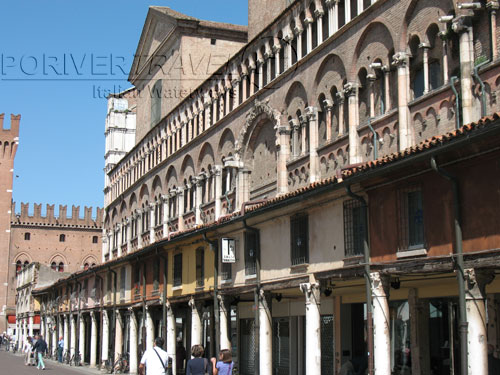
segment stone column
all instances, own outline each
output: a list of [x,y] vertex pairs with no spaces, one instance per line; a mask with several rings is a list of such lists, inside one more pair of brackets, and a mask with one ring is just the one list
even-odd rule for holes
[[332,118],[333,102],[329,100],[324,100],[324,106],[326,113],[325,112],[326,122],[326,141],[331,143],[333,134],[332,123]]
[[316,9],[315,12],[315,14],[317,22],[317,44],[318,46],[322,44],[323,40],[323,19],[324,13],[323,9]]
[[74,317],[72,314],[69,316],[70,322],[70,327],[71,331],[70,340],[70,354],[71,358],[75,353],[76,345],[76,326]]
[[167,300],[167,352],[168,356],[172,358],[172,368],[173,374],[176,374],[176,333],[175,316],[172,307]]
[[376,75],[374,74],[369,74],[365,77],[367,78],[369,93],[369,117],[371,118],[375,117],[375,89],[374,87],[376,79]]
[[344,0],[345,12],[345,24],[347,24],[351,19],[351,5],[349,0],[345,1]]
[[281,46],[279,40],[278,41],[276,37],[275,39],[275,43],[273,46],[273,53],[275,61],[275,77],[277,77],[282,73],[280,70],[281,61],[280,60],[280,56]]
[[306,42],[307,49],[306,54],[309,54],[312,50],[312,24],[314,20],[310,14],[308,14],[308,10],[306,10],[306,18],[304,19],[304,23],[306,26],[306,32],[307,44]]
[[29,315],[28,320],[28,324],[29,336],[33,337],[33,322],[34,318],[33,315]]
[[123,324],[121,315],[119,311],[116,312],[115,329],[115,339],[114,358],[115,363],[120,357],[123,351]]
[[150,218],[149,222],[150,226],[149,230],[150,234],[150,244],[153,244],[155,241],[155,204],[153,203],[152,202],[149,206],[149,212]]
[[288,177],[287,162],[290,158],[290,130],[284,126],[280,126],[278,130],[279,134],[279,148],[277,172],[278,172],[278,194],[286,194],[288,191]]
[[303,30],[301,26],[301,22],[299,18],[297,16],[296,21],[296,25],[294,29],[294,33],[296,37],[297,41],[297,61],[299,61],[302,57],[303,52],[302,51],[302,36]]
[[222,166],[218,165],[216,166],[215,167],[215,200],[215,220],[218,220],[221,215],[221,208],[222,186]]
[[424,84],[424,89],[423,94],[425,94],[429,92],[430,91],[429,86],[429,70],[428,53],[430,46],[428,43],[421,43],[419,46],[420,49],[422,49],[423,55],[423,64]]
[[184,202],[185,196],[184,191],[182,188],[178,188],[177,191],[177,201],[178,211],[177,209],[178,215],[178,230],[181,231],[184,229],[184,222],[183,218],[184,212]]
[[472,79],[473,65],[473,56],[474,46],[472,32],[471,21],[469,17],[461,16],[455,19],[452,25],[452,29],[459,34],[460,66],[460,80],[461,90],[460,95],[462,107],[462,124],[468,124],[477,119],[474,115],[473,77]]
[[308,126],[307,122],[307,118],[305,114],[301,116],[300,115],[299,119],[301,131],[301,150],[300,155],[302,156],[306,154],[307,146],[307,129],[306,127]]
[[301,290],[305,295],[306,301],[305,305],[306,315],[306,341],[305,345],[306,349],[306,375],[312,375],[321,374],[321,326],[320,303],[320,291],[319,284],[315,283],[303,283],[299,285]]
[[360,14],[363,10],[364,6],[363,8],[364,3],[363,5],[363,0],[357,0],[357,9],[358,13],[356,14]]
[[260,375],[272,375],[272,326],[271,303],[270,296],[265,294],[263,290],[260,290],[259,303],[258,310],[259,308],[259,363]]
[[202,333],[203,333],[201,317],[201,308],[200,304],[195,301],[194,298],[191,298],[188,303],[191,309],[191,346],[196,345],[202,345]]
[[317,150],[319,142],[318,137],[318,113],[316,107],[307,107],[306,112],[309,128],[309,150],[310,172],[310,183],[316,182],[319,178],[319,159]]
[[242,78],[238,77],[234,79],[232,84],[233,90],[233,106],[231,109],[231,111],[238,107],[240,102],[240,94],[241,96],[240,89],[240,85],[241,79]]
[[344,90],[348,98],[348,114],[349,122],[348,126],[349,134],[349,164],[355,164],[361,162],[361,158],[359,150],[359,137],[357,127],[359,123],[358,110],[358,97],[359,87],[357,83],[352,82],[348,83],[344,86]]
[[389,279],[377,272],[372,272],[370,276],[372,284],[373,316],[374,344],[374,366],[376,375],[391,375],[391,351],[390,340],[389,319],[390,319],[388,302],[389,294]]
[[85,351],[86,338],[85,335],[85,321],[82,316],[80,316],[79,325],[79,346],[78,351],[80,355],[80,361],[83,362]]
[[168,237],[169,233],[168,223],[169,219],[169,201],[170,197],[167,193],[167,195],[162,195],[163,213],[163,219],[162,217],[163,223],[163,237],[166,238]]
[[69,322],[70,324],[69,319],[70,319],[69,315],[65,315],[67,316],[64,316],[64,352],[68,351],[70,346],[69,345]]
[[105,363],[103,362],[109,359],[109,318],[108,314],[106,310],[103,311],[102,328],[102,336],[101,357],[101,363]]
[[250,69],[250,96],[254,95],[255,91],[255,72],[256,68],[251,66]]
[[287,30],[283,37],[285,44],[284,49],[285,47],[284,58],[284,67],[285,71],[292,66],[292,52],[293,54],[292,47],[293,33],[287,27]]
[[146,311],[146,349],[152,348],[153,347],[154,339],[155,339],[154,334],[154,324],[151,310],[147,306]]
[[407,52],[398,52],[393,57],[393,65],[397,65],[398,79],[398,110],[399,132],[399,150],[402,151],[409,147],[413,144],[410,126],[410,120],[408,104],[409,98],[409,58]]
[[204,130],[208,129],[210,126],[211,119],[210,108],[211,104],[211,100],[208,95],[205,96],[204,109],[205,113],[204,120],[205,118]]
[[91,314],[91,339],[90,360],[90,366],[91,368],[95,368],[97,364],[97,338],[98,334],[97,329],[97,321],[96,312],[92,311]]
[[246,102],[248,89],[247,87],[249,83],[248,80],[248,73],[242,73],[241,77],[242,81],[242,92],[239,94],[242,95],[242,102]]
[[137,245],[137,249],[141,249],[143,246],[142,233],[142,215],[143,211],[144,210],[138,209],[136,214],[137,228],[137,234],[136,232],[138,244]]
[[344,135],[346,131],[345,132],[344,113],[344,109],[345,95],[344,91],[336,92],[336,96],[338,108],[338,133],[339,137]]
[[464,273],[466,284],[466,302],[468,329],[468,333],[467,337],[468,341],[468,370],[469,374],[480,375],[488,375],[488,363],[486,313],[485,303],[486,295],[485,288],[494,278],[493,272],[483,272],[473,269],[465,269]]
[[249,170],[244,168],[240,168],[237,175],[238,181],[238,187],[237,191],[238,197],[238,207],[241,207],[241,204],[249,200],[250,193],[249,190],[249,178],[250,172]]
[[58,340],[58,336],[57,323],[54,317],[52,317],[52,348],[51,346],[52,354],[54,353],[54,350],[57,346]]
[[328,8],[329,15],[328,20],[329,18],[329,36],[333,35],[338,29],[338,0],[325,0],[325,2]]
[[228,311],[227,297],[225,298],[218,294],[220,314],[220,324],[219,322],[220,330],[220,349],[231,349],[230,332],[229,328],[230,316],[230,310]]
[[391,108],[392,104],[391,102],[390,87],[391,89],[390,82],[390,67],[385,65],[381,67],[381,69],[384,75],[384,93],[385,97],[384,104],[384,113],[388,112]]
[[486,7],[490,12],[490,17],[491,26],[490,28],[491,32],[490,41],[491,39],[492,57],[492,61],[496,60],[498,57],[497,36],[496,13],[500,6],[498,1],[489,1],[486,3]]
[[138,330],[137,321],[133,309],[129,308],[129,324],[130,342],[129,346],[130,354],[129,364],[130,366],[129,370],[129,374],[133,375],[138,373]]
[[195,216],[196,224],[199,225],[203,223],[201,219],[201,205],[203,200],[202,197],[203,189],[202,191],[202,186],[205,180],[205,175],[199,175],[195,181],[196,190],[195,191]]
[[266,67],[266,81],[268,85],[271,82],[272,78],[272,65],[271,60],[273,56],[269,46],[269,50],[267,50],[267,42],[266,45],[266,51],[265,55]]

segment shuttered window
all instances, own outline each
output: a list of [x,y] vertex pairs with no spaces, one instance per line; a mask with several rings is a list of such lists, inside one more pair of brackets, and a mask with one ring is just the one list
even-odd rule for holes
[[291,218],[291,260],[292,266],[297,265],[308,263],[308,215],[296,215]]

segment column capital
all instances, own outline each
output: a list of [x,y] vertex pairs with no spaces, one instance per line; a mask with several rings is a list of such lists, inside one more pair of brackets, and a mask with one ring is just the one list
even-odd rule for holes
[[298,130],[300,126],[300,124],[298,120],[296,119],[290,119],[289,122],[290,127],[294,130]]
[[306,108],[306,116],[308,121],[315,121],[317,118],[318,109],[316,107],[310,106]]
[[330,8],[337,4],[339,0],[325,0],[325,5],[329,8]]
[[349,96],[348,97],[356,95],[360,86],[358,83],[354,82],[349,82],[344,85],[344,92],[345,96]]
[[406,52],[397,52],[397,53],[393,55],[393,58],[392,65],[399,67],[406,67],[408,64],[410,55]]
[[321,18],[323,17],[325,12],[324,12],[323,8],[317,8],[316,10],[315,8],[314,14],[317,18]]
[[304,24],[307,26],[313,23],[314,22],[314,18],[311,16],[308,17],[307,15],[304,19]]
[[300,25],[296,25],[293,30],[293,33],[297,36],[301,34],[302,34],[303,30],[302,26]]
[[370,272],[370,278],[372,285],[372,297],[388,297],[390,289],[390,279],[388,276],[380,274],[379,272]]
[[343,104],[345,99],[345,92],[342,90],[336,93],[336,99],[339,104]]
[[423,49],[429,49],[431,47],[429,43],[425,42],[423,42],[419,44],[418,47],[418,48]]
[[455,33],[459,33],[468,32],[468,31],[472,25],[472,17],[464,15],[462,15],[454,18],[452,22],[452,29]]
[[302,283],[301,282],[300,287],[301,292],[305,294],[306,300],[306,304],[314,303],[315,304],[319,304],[320,302],[320,287],[319,283]]
[[466,299],[485,299],[486,295],[485,289],[486,285],[492,282],[494,278],[494,271],[487,271],[472,269],[464,269],[464,277],[466,284]]
[[491,11],[499,10],[500,6],[498,1],[491,1],[491,0],[486,3],[486,9],[490,10]]
[[367,74],[366,79],[372,83],[375,81],[376,81],[377,77],[375,74],[371,73],[369,74]]
[[292,132],[291,131],[288,127],[284,126],[280,126],[278,129],[279,134],[282,135],[288,135]]
[[334,108],[332,107],[336,104],[334,102],[328,99],[325,99],[323,102],[324,105],[326,110],[329,111],[330,111]]

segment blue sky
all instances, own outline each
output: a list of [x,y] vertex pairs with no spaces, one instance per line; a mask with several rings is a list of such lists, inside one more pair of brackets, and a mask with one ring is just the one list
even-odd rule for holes
[[148,10],[149,5],[168,6],[180,12],[202,19],[247,25],[247,0],[168,0],[151,2],[143,0],[93,0],[85,1],[51,0],[19,0],[3,2],[1,9],[2,19],[0,23],[0,110],[10,121],[10,113],[21,114],[20,142],[15,161],[13,198],[19,211],[21,202],[56,204],[56,212],[59,204],[80,205],[82,215],[84,206],[103,206],[104,130],[106,100],[98,96],[98,88],[110,90],[131,87],[126,79]]

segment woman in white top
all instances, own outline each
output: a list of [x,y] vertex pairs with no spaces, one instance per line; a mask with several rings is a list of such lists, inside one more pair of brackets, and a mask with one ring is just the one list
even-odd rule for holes
[[29,336],[28,336],[23,343],[22,352],[25,353],[25,365],[30,365],[30,360],[32,349],[32,338]]

